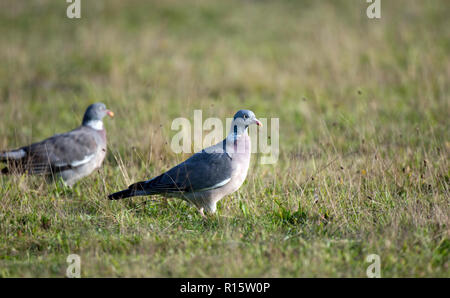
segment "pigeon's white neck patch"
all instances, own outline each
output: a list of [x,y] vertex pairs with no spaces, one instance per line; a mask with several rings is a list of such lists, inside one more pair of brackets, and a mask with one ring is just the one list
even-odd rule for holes
[[228,135],[227,136],[227,140],[229,141],[233,141],[240,138],[243,135],[247,133],[247,129],[248,127],[239,126],[235,126],[233,125]]
[[103,127],[103,122],[100,120],[93,120],[86,122],[84,125],[92,128],[96,130],[103,130],[104,126]]

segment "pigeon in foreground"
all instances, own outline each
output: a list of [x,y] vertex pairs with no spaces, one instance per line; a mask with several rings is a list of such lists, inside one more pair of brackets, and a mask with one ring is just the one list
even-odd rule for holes
[[83,118],[82,125],[75,129],[69,132],[61,134],[57,134],[47,139],[15,150],[0,152],[0,162],[6,163],[8,167],[1,170],[2,174],[22,173],[46,175],[56,177],[61,177],[65,184],[71,187],[78,180],[88,175],[101,166],[106,154],[106,132],[103,125],[102,119],[107,115],[113,117],[114,113],[106,108],[103,103],[94,103],[87,108]]
[[257,119],[252,111],[246,110],[240,110],[235,114],[229,135],[221,142],[196,153],[186,160],[164,173],[149,180],[132,184],[128,189],[109,195],[109,199],[114,200],[137,196],[160,194],[169,197],[177,197],[189,202],[198,208],[201,215],[205,217],[204,212],[212,213],[216,212],[216,203],[225,196],[237,191],[245,180],[249,166],[251,150],[251,143],[247,131],[248,126],[254,124],[262,126],[261,122]]

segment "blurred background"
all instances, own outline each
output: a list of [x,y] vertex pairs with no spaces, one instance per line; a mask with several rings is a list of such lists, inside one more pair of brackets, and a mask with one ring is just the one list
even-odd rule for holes
[[0,1],[0,88],[1,148],[13,146],[29,141],[30,136],[38,138],[78,124],[86,106],[94,101],[104,101],[118,116],[107,125],[110,131],[122,131],[120,135],[110,133],[110,140],[118,147],[147,146],[150,131],[162,125],[163,139],[171,136],[170,123],[176,117],[193,118],[193,109],[202,109],[205,116],[230,117],[240,108],[253,109],[258,117],[280,117],[283,148],[289,150],[305,150],[319,145],[324,136],[321,127],[326,126],[336,138],[337,145],[343,150],[364,138],[374,137],[375,130],[380,133],[381,142],[402,142],[397,136],[412,134],[416,128],[427,130],[432,125],[434,133],[442,139],[448,130],[449,46],[449,3],[445,1],[382,1],[382,19],[369,19],[366,15],[367,2],[363,1],[166,1],[81,1],[81,19],[68,19],[66,15],[66,1]]

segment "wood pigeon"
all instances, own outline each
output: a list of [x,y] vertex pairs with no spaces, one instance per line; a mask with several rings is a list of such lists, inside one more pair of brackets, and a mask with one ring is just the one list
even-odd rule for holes
[[61,134],[57,134],[40,142],[9,151],[0,152],[0,161],[9,165],[0,172],[3,174],[20,173],[39,174],[62,178],[65,184],[71,187],[78,180],[88,175],[101,166],[106,154],[106,132],[103,125],[102,119],[107,115],[113,117],[114,113],[106,108],[103,103],[94,103],[88,107],[84,115],[81,126],[69,132]]
[[114,200],[137,196],[160,194],[169,197],[177,197],[189,202],[196,206],[203,217],[205,217],[204,212],[212,213],[216,212],[216,203],[225,196],[237,191],[245,180],[249,166],[251,150],[251,142],[247,132],[248,126],[254,124],[262,126],[261,122],[257,119],[252,111],[246,110],[240,110],[234,116],[229,135],[221,142],[196,153],[186,160],[164,173],[149,180],[132,184],[128,189],[109,195],[109,199]]

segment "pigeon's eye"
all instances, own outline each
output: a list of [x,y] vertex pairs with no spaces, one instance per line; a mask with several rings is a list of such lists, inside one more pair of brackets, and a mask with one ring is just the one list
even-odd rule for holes
[[244,119],[247,119],[248,117],[247,113],[246,115],[245,113],[243,116]]

